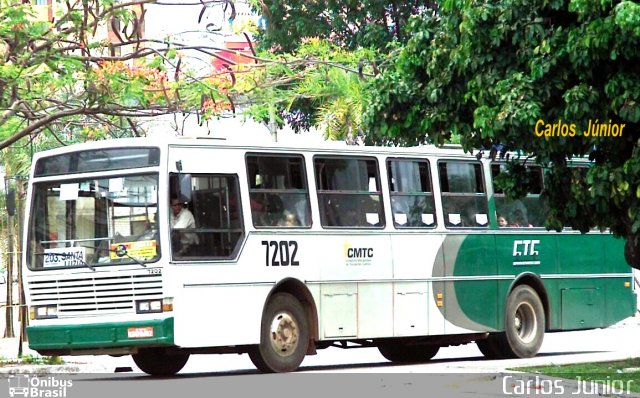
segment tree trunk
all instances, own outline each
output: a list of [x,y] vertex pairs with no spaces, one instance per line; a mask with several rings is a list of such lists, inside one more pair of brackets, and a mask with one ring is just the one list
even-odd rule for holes
[[14,218],[11,214],[8,218],[8,251],[7,278],[6,282],[7,290],[7,298],[5,312],[5,327],[4,338],[11,338],[15,337],[13,326],[13,268],[14,264],[13,260],[14,252],[14,242],[13,238],[14,230],[13,226]]
[[626,261],[628,262],[630,266],[636,269],[640,269],[640,234],[636,233],[637,234],[631,234],[627,236],[624,249],[624,253]]

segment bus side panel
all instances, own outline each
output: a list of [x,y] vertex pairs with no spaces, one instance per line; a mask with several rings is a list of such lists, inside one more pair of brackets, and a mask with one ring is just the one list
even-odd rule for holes
[[637,307],[637,298],[633,289],[634,281],[633,283],[632,269],[625,260],[624,255],[624,240],[615,238],[611,236],[603,236],[604,244],[605,269],[609,272],[628,273],[628,276],[608,279],[605,289],[606,293],[606,300],[605,304],[606,312],[606,324],[611,325],[635,314]]
[[185,287],[180,296],[174,299],[174,309],[176,313],[175,330],[175,344],[182,347],[202,347],[256,344],[260,341],[259,335],[263,304],[271,288],[267,286],[249,285],[243,286],[227,286]]
[[601,234],[596,233],[587,235],[577,234],[569,234],[558,236],[558,270],[555,276],[559,283],[557,292],[561,307],[559,317],[560,328],[564,330],[582,329],[605,326],[605,297],[603,273],[605,272],[604,241]]
[[391,236],[393,252],[393,276],[398,281],[394,283],[393,302],[393,324],[394,336],[444,335],[444,317],[438,309],[432,291],[433,284],[426,280],[434,276],[434,269],[444,269],[442,244],[446,235],[436,233],[430,234],[409,234],[396,234]]
[[496,276],[495,241],[493,234],[468,234],[448,235],[445,240],[444,247],[445,273],[444,308],[441,308],[447,321],[445,328],[447,334],[492,330],[496,328],[497,315],[496,310],[497,304],[496,289],[497,285]]
[[557,239],[559,235],[555,233],[543,232],[528,233],[527,229],[518,229],[510,232],[496,233],[496,254],[498,262],[498,272],[501,276],[498,288],[498,318],[500,330],[504,330],[504,320],[505,306],[509,292],[515,278],[524,274],[532,274],[541,279],[543,283],[551,305],[551,320],[556,319],[560,303],[557,293],[557,280],[545,277],[556,274],[558,265],[558,243]]
[[[392,333],[393,317],[392,306],[392,262],[390,238],[387,234],[351,233],[324,234],[320,237],[316,237],[317,259],[322,263],[320,267],[322,281],[320,307],[320,337],[325,339],[355,337],[361,338],[380,337],[389,337]],[[317,243],[321,239],[323,244]]]

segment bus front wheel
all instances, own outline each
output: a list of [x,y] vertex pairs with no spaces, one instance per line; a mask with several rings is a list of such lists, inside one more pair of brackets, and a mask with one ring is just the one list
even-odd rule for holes
[[390,344],[386,345],[380,345],[378,348],[379,352],[388,360],[394,362],[424,362],[433,358],[438,352],[440,347],[437,345],[411,345]]
[[506,344],[503,346],[509,357],[529,358],[534,356],[538,353],[543,341],[545,330],[545,314],[543,305],[538,295],[534,289],[526,285],[519,285],[512,290],[507,299],[505,315],[505,330],[504,337]]
[[264,311],[261,325],[260,344],[249,351],[250,359],[259,370],[266,373],[272,373],[291,372],[296,370],[302,362],[307,352],[309,341],[309,330],[304,307],[293,295],[286,293],[277,293],[269,301]]
[[167,354],[166,350],[162,348],[145,348],[139,350],[137,354],[132,354],[132,357],[136,365],[144,372],[151,375],[165,376],[174,375],[182,369],[189,359],[189,354]]

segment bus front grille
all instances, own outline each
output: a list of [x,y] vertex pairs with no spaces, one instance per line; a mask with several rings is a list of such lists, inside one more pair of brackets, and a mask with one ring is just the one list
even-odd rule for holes
[[112,275],[112,274],[107,276],[54,278],[45,280],[33,280],[28,282],[32,306],[57,304],[59,317],[70,316],[81,314],[87,315],[93,313],[97,314],[128,312],[135,310],[135,301],[145,299],[162,299],[162,276],[157,274]]

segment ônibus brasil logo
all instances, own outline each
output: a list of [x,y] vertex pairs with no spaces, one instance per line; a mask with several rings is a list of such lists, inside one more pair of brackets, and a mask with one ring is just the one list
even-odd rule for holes
[[23,374],[10,375],[8,379],[9,387],[9,397],[48,398],[66,398],[68,389],[73,385],[72,380],[67,380],[59,379],[53,376],[42,377]]

